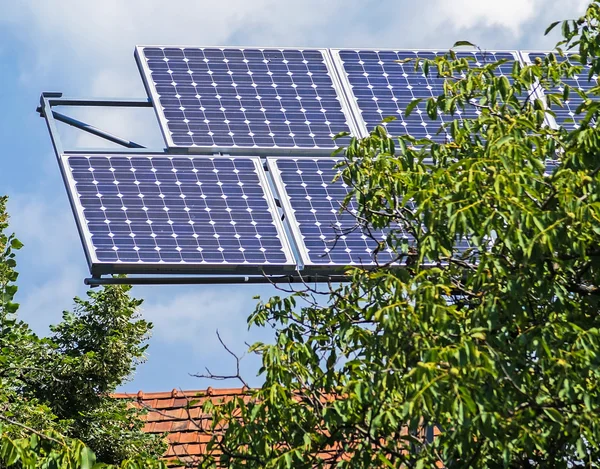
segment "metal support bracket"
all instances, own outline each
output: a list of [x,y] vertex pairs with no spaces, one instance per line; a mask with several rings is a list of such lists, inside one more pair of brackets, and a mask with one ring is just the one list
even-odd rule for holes
[[67,98],[58,92],[43,92],[40,98],[40,104],[36,110],[46,121],[53,145],[57,155],[68,153],[86,152],[90,154],[97,153],[115,153],[114,149],[70,150],[63,148],[56,122],[61,122],[124,147],[129,150],[119,150],[118,153],[141,151],[148,153],[165,153],[164,149],[152,151],[137,143],[117,136],[79,120],[56,111],[52,108],[57,106],[74,107],[100,107],[153,108],[152,100],[146,98],[140,99],[133,99],[99,98],[95,99],[79,98]]
[[105,139],[111,142],[118,144],[127,148],[146,148],[132,141],[128,141],[90,125],[86,123],[65,115],[53,110],[52,115],[56,120],[82,130],[91,134]]
[[277,284],[286,283],[290,284],[307,283],[340,283],[349,281],[351,277],[343,275],[286,275],[284,276],[235,276],[191,277],[113,277],[105,278],[99,277],[85,278],[84,283],[89,286],[94,287],[106,285],[198,285],[231,284]]

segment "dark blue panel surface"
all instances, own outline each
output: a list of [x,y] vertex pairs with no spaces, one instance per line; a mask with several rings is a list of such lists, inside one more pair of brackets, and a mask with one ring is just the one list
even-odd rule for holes
[[291,263],[287,243],[282,241],[281,227],[276,221],[272,202],[268,201],[259,173],[260,161],[252,158],[235,158],[143,156],[70,156],[65,158],[71,181],[71,189],[79,207],[80,224],[85,227],[88,250],[98,263],[116,264],[120,263],[196,265],[200,267],[214,265],[282,265]]
[[[356,209],[353,201],[347,211],[340,212],[341,204],[350,189],[340,180],[332,182],[338,171],[334,166],[340,160],[333,158],[276,158],[269,161],[285,204],[289,204],[290,218],[300,242],[304,246],[300,246],[306,264],[343,266],[352,265],[374,265],[373,252],[381,241],[385,241],[385,233],[376,231],[366,232],[360,228],[355,217]],[[397,256],[389,250],[384,249],[377,254],[377,261],[381,264],[394,260]]]
[[350,130],[322,52],[318,50],[266,49],[172,48],[140,47],[137,53],[147,82],[159,114],[168,145],[175,147],[240,148],[333,149],[337,147],[331,138],[336,134]]
[[[592,81],[588,80],[590,66],[584,66],[579,73],[570,78],[563,78],[561,85],[548,90],[552,93],[563,93],[565,89],[565,84],[571,88],[568,101],[564,101],[564,107],[552,106],[552,110],[555,115],[555,121],[557,126],[566,128],[568,130],[573,130],[579,127],[579,123],[583,116],[575,113],[576,109],[583,103],[583,99],[577,94],[576,90],[579,90],[588,92],[593,88],[597,87],[597,76],[593,74]],[[531,52],[527,54],[532,62],[537,58],[545,59],[546,53],[541,52],[539,53]],[[556,54],[556,59],[561,62],[568,60],[568,57],[562,57]],[[577,63],[573,65],[581,65]]]
[[[415,62],[399,63],[403,60],[421,58],[432,59],[442,53],[423,51],[386,51],[364,50],[339,50],[338,54],[355,99],[356,104],[369,131],[380,123],[385,117],[392,116],[397,119],[385,125],[391,135],[402,135],[409,134],[417,138],[427,138],[442,142],[448,138],[447,132],[440,130],[441,125],[457,118],[474,118],[480,113],[475,106],[468,108],[454,116],[440,114],[437,121],[430,120],[426,112],[426,99],[443,94],[444,79],[438,78],[435,70],[431,70],[427,77],[420,69],[415,72]],[[501,74],[510,75],[515,58],[512,52],[457,52],[458,57],[473,57],[472,67],[482,66],[487,62],[492,62],[502,59],[508,60],[499,69]],[[424,99],[412,112],[410,116],[405,116],[406,106],[418,97]]]

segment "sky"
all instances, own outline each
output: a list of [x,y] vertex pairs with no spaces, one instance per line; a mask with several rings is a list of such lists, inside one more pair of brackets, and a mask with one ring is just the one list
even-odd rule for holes
[[[0,0],[0,99],[5,110],[0,115],[0,140],[5,143],[0,155],[0,193],[10,196],[11,229],[26,245],[18,255],[20,316],[41,336],[49,333],[48,325],[59,322],[63,310],[72,308],[72,297],[87,294],[83,280],[89,272],[44,120],[35,111],[42,91],[61,91],[65,96],[144,98],[145,92],[133,56],[135,45],[259,46],[354,48],[431,49],[446,50],[459,40],[467,40],[484,49],[550,50],[558,37],[543,37],[544,29],[553,21],[576,17],[583,12],[588,0],[399,0],[224,0],[216,1],[201,0]],[[248,330],[246,319],[256,305],[255,295],[265,298],[278,293],[272,286],[218,285],[135,287],[132,294],[145,300],[140,314],[155,324],[146,361],[120,390],[128,392],[235,386],[239,383],[215,383],[192,376],[208,368],[216,374],[230,374],[236,362],[219,346],[216,330],[231,349],[241,355],[249,342],[272,340],[272,330]],[[164,147],[153,110],[119,111],[79,109],[70,115],[149,147]],[[242,360],[242,373],[251,386],[260,384],[258,357],[248,356]],[[65,145],[88,147],[102,142],[65,128],[61,134]]]

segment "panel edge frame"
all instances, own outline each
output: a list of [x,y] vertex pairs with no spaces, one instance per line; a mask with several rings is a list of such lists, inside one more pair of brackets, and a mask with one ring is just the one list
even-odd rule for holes
[[359,124],[360,120],[357,119],[356,110],[353,106],[353,101],[348,93],[351,89],[349,83],[344,81],[334,57],[331,49],[322,49],[325,62],[327,67],[330,71],[330,75],[332,79],[333,88],[338,92],[338,98],[342,107],[342,111],[347,117],[347,123],[350,130],[350,136],[355,136],[361,139],[363,130]]
[[280,157],[275,157],[271,156],[266,158],[267,165],[276,191],[282,206],[283,211],[287,218],[289,229],[300,256],[301,264],[301,271],[307,266],[312,265],[304,239],[300,231],[298,222],[294,211],[289,200],[277,162]]
[[167,148],[185,148],[183,147],[175,146],[171,134],[167,134],[168,130],[167,120],[162,107],[159,102],[159,96],[154,83],[150,78],[151,76],[151,72],[147,64],[143,54],[143,48],[149,46],[136,46],[135,49],[134,56],[146,91],[154,109],[163,138]]
[[358,106],[358,103],[352,87],[340,56],[340,51],[345,49],[329,49],[332,59],[335,68],[345,95],[356,122],[357,129],[359,132],[359,138],[366,138],[369,134],[366,123]]
[[77,193],[75,183],[68,159],[75,155],[70,155],[63,153],[58,157],[65,185],[67,190],[68,196],[84,251],[90,272],[93,276],[95,273],[95,267],[99,261],[93,248],[92,239],[92,235],[87,226],[83,211],[84,210],[79,199],[76,195]]
[[298,263],[295,257],[289,241],[282,221],[279,215],[275,201],[275,194],[272,193],[262,162],[261,158],[257,156],[247,156],[254,162],[259,181],[259,183],[264,191],[265,199],[267,202],[269,210],[273,218],[275,226],[282,244],[282,249],[287,259],[286,267],[292,264],[297,267]]

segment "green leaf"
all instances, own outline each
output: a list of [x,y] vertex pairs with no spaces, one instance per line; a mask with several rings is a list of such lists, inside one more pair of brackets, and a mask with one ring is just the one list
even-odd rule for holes
[[544,408],[543,410],[546,415],[554,422],[561,424],[563,423],[563,417],[561,413],[556,409],[554,408]]
[[571,33],[571,29],[568,21],[563,21],[562,24],[562,33],[565,38],[567,38],[569,37]]
[[455,47],[459,47],[466,46],[476,48],[476,46],[472,43],[468,41],[462,40],[463,41],[458,41],[454,43],[453,48]]
[[3,461],[7,466],[11,466],[15,464],[20,458],[21,452],[15,441],[9,438],[3,438],[0,442],[1,446],[0,449],[0,455]]
[[552,23],[545,29],[544,35],[548,35],[559,23],[560,25],[560,21],[556,21]]
[[16,238],[13,238],[11,241],[11,247],[16,250],[20,250],[24,245],[23,243]]
[[82,448],[80,455],[80,461],[81,469],[92,469],[96,462],[96,456],[87,446]]
[[405,117],[408,117],[417,105],[424,99],[420,98],[417,98],[419,99],[413,99],[407,106],[405,112]]
[[426,110],[428,117],[432,120],[436,120],[438,116],[437,109],[436,101],[432,98],[426,101]]
[[39,444],[39,438],[37,434],[32,434],[30,438],[30,448],[34,450],[36,450]]
[[344,132],[346,131],[342,132],[341,132],[335,135],[334,134],[333,140],[336,140],[347,136],[350,135],[349,132]]

